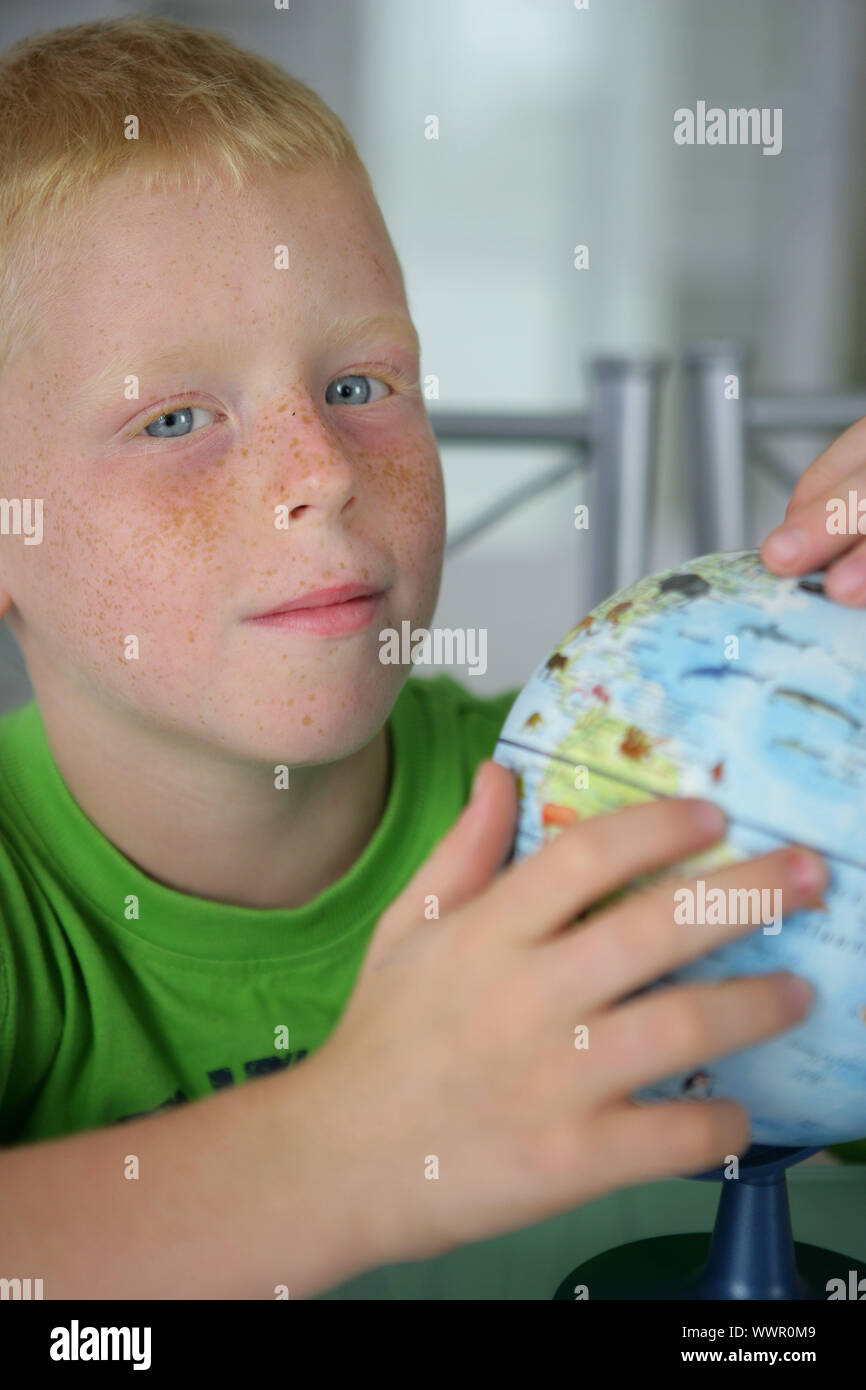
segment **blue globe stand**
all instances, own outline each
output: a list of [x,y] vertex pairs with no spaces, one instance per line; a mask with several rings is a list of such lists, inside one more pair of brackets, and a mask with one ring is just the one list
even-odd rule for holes
[[553,1299],[575,1301],[584,1287],[590,1299],[660,1300],[826,1300],[829,1279],[847,1279],[853,1269],[858,1279],[866,1277],[866,1267],[848,1256],[793,1240],[785,1173],[787,1168],[820,1150],[753,1145],[740,1161],[739,1179],[725,1179],[723,1168],[692,1175],[696,1180],[724,1182],[713,1232],[655,1237],[617,1247],[578,1266],[562,1281]]

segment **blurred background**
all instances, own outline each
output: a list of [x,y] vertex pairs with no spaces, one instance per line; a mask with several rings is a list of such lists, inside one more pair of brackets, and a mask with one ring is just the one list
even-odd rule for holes
[[[857,262],[864,229],[864,183],[860,154],[866,123],[866,5],[855,0],[587,0],[502,0],[291,0],[288,10],[233,0],[125,5],[104,0],[2,0],[0,48],[39,29],[132,13],[157,13],[222,30],[312,85],[345,121],[367,166],[405,273],[410,307],[422,340],[422,374],[439,382],[429,412],[581,411],[588,407],[589,361],[601,353],[654,353],[666,360],[656,491],[646,510],[647,571],[696,554],[690,448],[684,422],[682,353],[696,339],[729,337],[748,350],[748,391],[858,391],[865,376],[864,277]],[[545,492],[532,483],[570,454],[558,445],[442,443],[450,535],[452,540],[510,490],[528,484],[520,506],[447,556],[436,626],[488,629],[488,672],[468,682],[478,693],[518,686],[590,605],[585,536],[574,528],[574,508],[586,495],[587,473],[573,472]],[[768,156],[757,146],[681,146],[673,140],[675,110],[707,106],[783,109],[783,150]],[[786,440],[782,473],[755,475],[748,488],[745,544],[755,544],[780,519],[794,479],[837,431]],[[8,627],[0,623],[0,708],[29,696],[29,684]],[[574,247],[589,247],[589,269],[574,269]],[[438,116],[439,139],[424,138],[428,116]]]

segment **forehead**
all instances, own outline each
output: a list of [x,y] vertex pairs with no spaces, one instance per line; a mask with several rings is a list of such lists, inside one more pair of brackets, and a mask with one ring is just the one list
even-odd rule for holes
[[402,275],[378,206],[352,170],[313,169],[297,173],[269,171],[257,176],[240,193],[216,176],[197,189],[177,187],[143,190],[128,171],[99,184],[75,238],[69,238],[57,259],[51,296],[50,333],[41,346],[60,351],[77,386],[95,377],[111,359],[128,357],[131,372],[140,353],[157,358],[169,344],[212,339],[224,343],[237,333],[307,333],[341,318],[388,314],[408,319]]
[[318,168],[295,173],[272,169],[253,176],[240,191],[215,173],[197,188],[174,184],[165,188],[146,189],[131,171],[124,171],[100,182],[89,200],[81,246],[85,260],[84,271],[92,284],[132,272],[139,266],[206,265],[215,260],[236,262],[239,274],[251,265],[260,270],[273,263],[275,246],[287,245],[302,269],[313,262],[344,254],[348,244],[378,255],[383,245],[393,253],[378,207],[354,171]]

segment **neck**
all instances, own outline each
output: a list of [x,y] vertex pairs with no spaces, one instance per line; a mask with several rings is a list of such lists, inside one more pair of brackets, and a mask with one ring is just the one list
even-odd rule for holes
[[86,815],[116,848],[149,877],[179,892],[240,907],[287,908],[303,906],[344,875],[361,854],[380,821],[387,801],[391,772],[387,728],[383,725],[366,745],[345,758],[319,765],[290,768],[289,790],[275,790],[273,764],[244,761],[209,744],[190,742],[174,731],[148,725],[115,708],[63,693],[55,677],[42,683],[31,673],[52,754],[67,788]]

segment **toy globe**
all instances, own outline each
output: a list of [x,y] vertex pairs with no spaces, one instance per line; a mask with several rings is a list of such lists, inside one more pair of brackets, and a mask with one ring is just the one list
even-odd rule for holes
[[[821,574],[781,579],[762,567],[756,551],[707,555],[638,582],[603,602],[577,624],[537,669],[511,707],[493,756],[516,773],[520,812],[512,858],[522,859],[571,822],[659,796],[699,796],[714,800],[729,817],[725,841],[683,862],[683,922],[754,922],[753,930],[645,987],[789,970],[810,980],[815,999],[808,1017],[786,1033],[733,1055],[706,1059],[686,1073],[662,1078],[635,1094],[636,1101],[730,1097],[745,1106],[751,1118],[752,1165],[765,1193],[774,1167],[784,1196],[784,1167],[816,1149],[866,1136],[866,612],[837,605],[825,595]],[[792,843],[807,844],[824,855],[830,874],[822,905],[782,919],[767,895],[744,917],[744,899],[712,893],[702,873]],[[745,1297],[819,1297],[796,1275],[792,1260],[788,1279]],[[786,1202],[770,1222],[785,1243]],[[760,1221],[753,1211],[749,1219],[757,1237]],[[741,1268],[739,1287],[750,1284]]]

